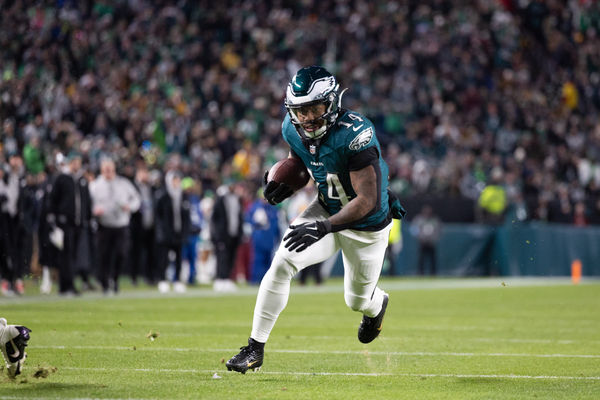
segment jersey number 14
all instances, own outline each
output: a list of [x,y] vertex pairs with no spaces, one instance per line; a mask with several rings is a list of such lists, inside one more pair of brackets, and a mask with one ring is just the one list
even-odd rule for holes
[[[343,208],[350,200],[347,195],[341,183],[337,174],[328,172],[326,176],[327,192],[328,198],[339,201]],[[312,174],[312,170],[308,169],[309,174],[310,174],[312,179],[316,182]],[[316,183],[320,186],[322,185],[321,181]]]

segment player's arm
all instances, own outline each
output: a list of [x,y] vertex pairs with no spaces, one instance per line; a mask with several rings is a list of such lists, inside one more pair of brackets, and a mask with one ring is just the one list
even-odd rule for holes
[[340,211],[329,218],[329,221],[332,225],[332,231],[338,231],[343,227],[347,226],[363,218],[376,209],[378,202],[378,194],[379,192],[377,174],[373,165],[368,165],[361,169],[350,172],[350,178],[352,186],[357,196],[347,203]]
[[379,153],[375,147],[371,147],[352,156],[349,161],[350,180],[356,196],[350,201],[337,213],[327,219],[294,226],[290,226],[291,230],[284,238],[286,242],[285,247],[292,251],[302,251],[329,233],[343,230],[372,213],[377,211],[379,204],[379,195],[381,182],[378,163]]

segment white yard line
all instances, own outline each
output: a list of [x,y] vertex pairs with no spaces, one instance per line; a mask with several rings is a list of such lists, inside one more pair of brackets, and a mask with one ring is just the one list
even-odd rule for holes
[[[261,370],[254,373],[261,374],[280,375],[319,376],[362,376],[367,377],[390,376],[415,377],[448,378],[478,378],[501,379],[526,379],[549,380],[600,380],[600,376],[558,376],[542,375],[538,376],[528,375],[500,374],[431,374],[409,373],[356,373],[336,372],[318,371],[314,372],[300,371],[267,371]],[[183,369],[140,368],[90,368],[68,367],[62,367],[63,370],[73,370],[77,371],[81,370],[100,371],[110,372],[115,371],[148,372],[170,373],[229,374],[234,374],[236,373],[223,370]]]
[[[549,354],[519,353],[483,353],[461,352],[413,352],[383,351],[370,351],[366,350],[362,351],[314,350],[298,350],[276,349],[269,349],[269,352],[278,353],[303,354],[354,354],[412,356],[431,356],[476,357],[520,357],[543,358],[588,358],[593,359],[600,358],[600,355],[594,354],[559,354],[561,353]],[[145,346],[136,346],[136,351],[157,351],[180,352],[196,352],[200,353],[205,352],[235,352],[239,349],[217,349],[183,348],[157,347],[144,345]],[[127,350],[134,351],[132,346],[47,346],[31,345],[29,349],[48,349],[71,350],[75,349],[92,350]]]

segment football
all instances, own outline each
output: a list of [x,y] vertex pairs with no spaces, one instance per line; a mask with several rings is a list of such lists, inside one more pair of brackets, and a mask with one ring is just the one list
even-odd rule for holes
[[308,171],[301,160],[294,158],[287,158],[279,161],[271,167],[267,176],[267,182],[273,181],[286,184],[295,191],[299,190],[307,184],[310,178]]

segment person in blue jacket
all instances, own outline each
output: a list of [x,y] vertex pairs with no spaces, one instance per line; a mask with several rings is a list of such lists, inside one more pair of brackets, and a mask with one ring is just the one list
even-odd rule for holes
[[250,224],[251,230],[251,244],[253,257],[250,280],[251,284],[259,284],[269,268],[275,248],[280,238],[280,232],[278,220],[278,211],[276,207],[268,203],[264,198],[260,192],[256,199],[250,206],[245,216],[246,223]]

